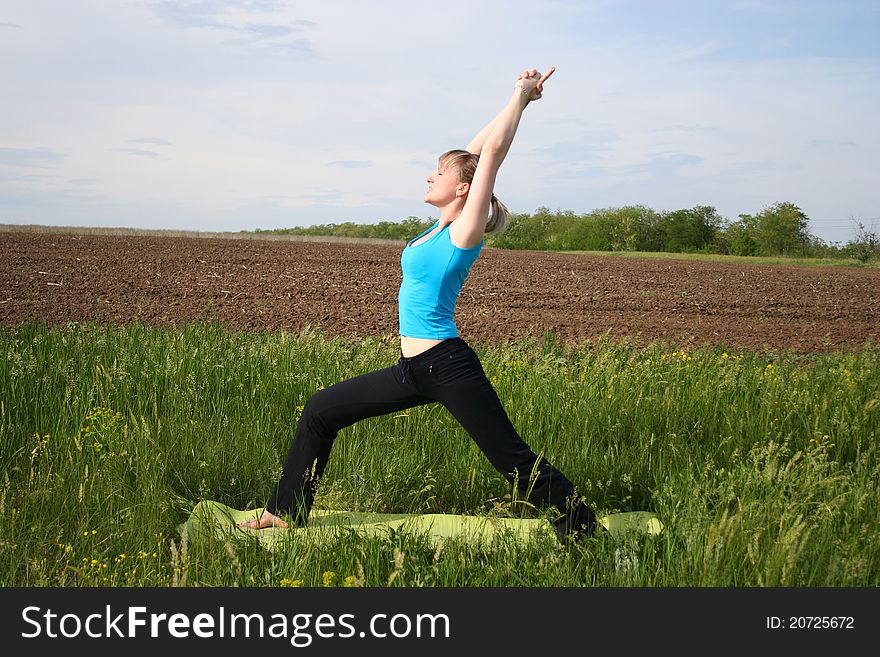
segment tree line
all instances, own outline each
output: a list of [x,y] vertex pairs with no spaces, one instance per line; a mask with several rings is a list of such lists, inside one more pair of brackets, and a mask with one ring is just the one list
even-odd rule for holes
[[[533,213],[514,214],[503,234],[488,236],[486,244],[498,248],[540,250],[627,251],[724,254],[746,256],[776,256],[826,258],[854,258],[862,262],[880,258],[880,241],[875,230],[854,219],[855,238],[845,244],[825,242],[809,232],[809,218],[797,205],[787,202],[779,202],[766,207],[756,214],[742,214],[734,221],[725,220],[713,206],[696,206],[692,208],[660,212],[644,206],[633,206],[599,209],[583,214],[540,207]],[[290,228],[263,232],[308,235],[327,235],[407,240],[428,229],[436,219],[421,220],[415,216],[399,222],[382,221],[377,224],[356,224],[351,222]]]

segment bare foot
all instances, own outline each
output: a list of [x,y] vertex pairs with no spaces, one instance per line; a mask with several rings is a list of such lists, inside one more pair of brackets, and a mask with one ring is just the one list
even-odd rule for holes
[[264,511],[260,517],[237,523],[238,528],[261,529],[268,527],[275,527],[288,528],[288,524],[282,519],[267,511]]

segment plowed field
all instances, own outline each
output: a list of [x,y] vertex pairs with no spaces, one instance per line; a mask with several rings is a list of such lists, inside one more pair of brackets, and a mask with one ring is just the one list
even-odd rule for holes
[[[401,278],[399,260],[403,242],[340,242],[327,239],[249,239],[17,232],[0,232],[0,326],[39,321],[58,326],[68,322],[141,323],[166,326],[207,319],[249,331],[298,330],[308,323],[329,335],[384,336],[397,334],[397,293]],[[710,344],[733,349],[819,351],[849,350],[880,341],[880,270],[833,267],[773,266],[680,260],[609,257],[484,249],[464,286],[455,316],[461,335],[470,342],[485,343],[553,330],[562,340],[593,341],[604,334],[642,344],[658,341],[682,347]]]

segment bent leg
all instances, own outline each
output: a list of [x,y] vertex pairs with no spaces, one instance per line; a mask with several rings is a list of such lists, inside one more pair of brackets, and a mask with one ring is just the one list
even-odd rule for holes
[[312,395],[306,403],[285,461],[281,476],[265,509],[272,514],[288,513],[294,516],[295,524],[305,524],[313,501],[317,485],[325,469],[333,443],[339,430],[365,418],[379,416],[436,401],[419,393],[410,381],[406,381],[398,364],[336,383]]

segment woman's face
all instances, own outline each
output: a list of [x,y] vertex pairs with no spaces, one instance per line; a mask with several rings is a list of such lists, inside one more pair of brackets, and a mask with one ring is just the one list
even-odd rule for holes
[[446,167],[440,161],[436,170],[427,177],[428,188],[424,197],[425,202],[438,207],[443,207],[454,201],[465,186],[464,184],[459,181],[458,173],[455,169]]

